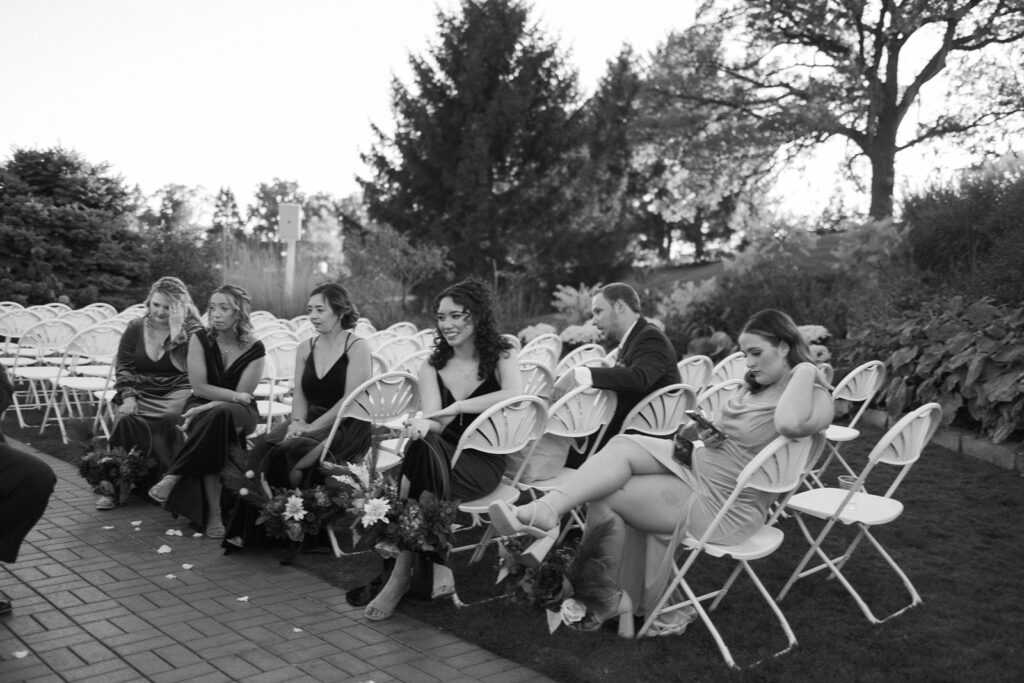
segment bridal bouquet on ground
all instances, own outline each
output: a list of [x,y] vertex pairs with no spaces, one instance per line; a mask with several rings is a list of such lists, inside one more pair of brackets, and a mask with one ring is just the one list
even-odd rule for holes
[[506,581],[506,594],[514,601],[524,601],[545,609],[550,634],[562,624],[580,631],[593,631],[600,627],[604,620],[614,613],[622,593],[607,571],[607,559],[602,549],[605,537],[612,531],[610,521],[591,528],[578,542],[564,544],[553,549],[538,567],[529,567],[522,562],[521,554],[533,539],[523,536],[504,539],[498,544],[499,559],[497,584]]
[[354,545],[374,549],[384,557],[394,557],[402,550],[422,551],[442,561],[452,546],[452,526],[457,508],[455,503],[441,500],[429,492],[423,492],[417,500],[399,498],[396,481],[365,464],[339,464],[325,463],[321,467],[325,477],[325,485],[332,500],[344,508],[351,519],[350,528]]
[[78,461],[80,475],[90,484],[94,493],[112,498],[119,504],[125,503],[136,482],[157,465],[155,458],[146,457],[139,448],[135,447],[129,450],[119,447],[100,447],[97,438],[87,423],[75,422],[69,424],[69,430],[72,434],[72,439],[83,447],[83,452]]

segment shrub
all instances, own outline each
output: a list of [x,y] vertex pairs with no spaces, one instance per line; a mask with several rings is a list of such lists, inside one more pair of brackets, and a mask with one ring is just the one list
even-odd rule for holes
[[599,283],[589,287],[581,283],[578,289],[565,285],[557,285],[551,305],[556,311],[564,317],[568,325],[581,325],[591,318],[591,301],[593,297],[603,285]]
[[937,297],[927,305],[892,318],[867,325],[852,334],[854,359],[858,362],[885,358],[889,380],[880,401],[894,417],[932,400],[942,405],[944,424],[958,420],[980,422],[981,431],[999,444],[1024,427],[1024,307],[999,307],[988,298],[981,298],[968,306],[961,297],[946,298]]

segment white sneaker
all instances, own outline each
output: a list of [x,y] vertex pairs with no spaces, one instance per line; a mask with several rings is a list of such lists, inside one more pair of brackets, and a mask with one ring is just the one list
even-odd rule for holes
[[96,502],[96,510],[108,510],[116,508],[116,503],[112,496],[100,496]]

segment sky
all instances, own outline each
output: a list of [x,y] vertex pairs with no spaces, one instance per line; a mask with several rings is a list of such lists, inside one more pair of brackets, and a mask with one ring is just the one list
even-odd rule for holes
[[[436,11],[459,6],[457,0],[57,0],[0,0],[0,158],[7,160],[14,148],[62,147],[75,150],[93,163],[108,162],[112,171],[149,194],[168,184],[201,186],[212,195],[222,186],[232,187],[241,206],[250,202],[258,184],[278,178],[297,181],[303,193],[328,192],[340,198],[358,190],[355,175],[368,175],[358,156],[372,145],[371,123],[391,130],[390,88],[393,75],[409,83],[408,55],[423,54],[437,35]],[[649,54],[673,27],[682,29],[692,22],[695,0],[533,0],[533,19],[569,53],[569,63],[579,71],[582,91],[591,93],[609,60],[628,42],[639,54]]]

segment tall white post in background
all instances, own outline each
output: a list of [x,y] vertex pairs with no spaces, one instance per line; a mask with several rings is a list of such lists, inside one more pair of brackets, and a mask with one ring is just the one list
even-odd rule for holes
[[279,237],[286,245],[285,296],[285,300],[290,302],[293,294],[294,286],[294,275],[296,259],[296,244],[300,236],[301,220],[301,205],[296,203],[282,203],[278,205],[279,215]]

